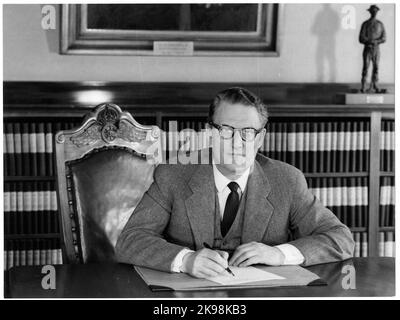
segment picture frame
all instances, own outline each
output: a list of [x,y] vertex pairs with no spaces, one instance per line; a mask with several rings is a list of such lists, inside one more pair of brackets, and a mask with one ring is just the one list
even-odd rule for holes
[[[283,9],[283,4],[223,4],[211,11],[215,17],[208,19],[204,19],[207,15],[207,11],[202,7],[190,7],[208,4],[152,4],[153,8],[148,5],[132,4],[122,5],[71,4],[63,4],[61,8],[61,33],[60,54],[98,55],[129,55],[152,56],[156,55],[189,56],[279,56],[280,24],[282,23]],[[151,13],[155,25],[152,25],[151,19],[138,19],[133,23],[131,18],[133,10]],[[174,9],[178,13],[165,18],[165,9]],[[169,8],[165,7],[159,10],[160,6],[174,6],[179,8]],[[230,19],[230,12],[234,12],[235,16]],[[188,29],[187,19],[192,21]],[[179,26],[179,30],[174,29],[174,25]],[[205,20],[214,22],[208,24]],[[236,21],[243,21],[242,25]]]

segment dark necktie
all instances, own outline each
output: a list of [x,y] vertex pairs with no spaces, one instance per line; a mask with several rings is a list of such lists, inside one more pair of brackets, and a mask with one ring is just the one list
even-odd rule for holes
[[237,183],[235,182],[231,182],[227,185],[231,191],[227,199],[225,207],[224,212],[223,218],[221,224],[221,233],[224,238],[226,234],[227,234],[236,216],[239,204],[239,195],[237,191],[239,187]]

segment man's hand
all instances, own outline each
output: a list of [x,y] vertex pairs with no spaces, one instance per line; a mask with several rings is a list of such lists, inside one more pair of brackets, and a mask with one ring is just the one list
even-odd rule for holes
[[274,266],[278,266],[283,264],[284,260],[284,255],[280,249],[266,245],[262,243],[256,242],[251,242],[246,244],[243,244],[237,247],[229,262],[230,266],[246,267],[255,264],[262,264]]
[[198,278],[205,278],[215,276],[222,273],[226,271],[228,264],[227,260],[229,256],[227,252],[214,250],[204,248],[195,252],[187,253],[183,258],[182,271],[191,275]]

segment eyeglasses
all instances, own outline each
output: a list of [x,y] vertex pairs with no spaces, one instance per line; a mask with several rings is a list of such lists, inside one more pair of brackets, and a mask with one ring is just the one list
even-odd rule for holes
[[262,128],[257,130],[257,129],[251,127],[241,128],[235,128],[231,126],[227,125],[220,125],[210,121],[209,124],[218,130],[220,135],[223,139],[232,139],[234,135],[235,131],[239,131],[241,137],[243,141],[245,141],[250,142],[254,140],[257,135],[258,134],[264,129]]

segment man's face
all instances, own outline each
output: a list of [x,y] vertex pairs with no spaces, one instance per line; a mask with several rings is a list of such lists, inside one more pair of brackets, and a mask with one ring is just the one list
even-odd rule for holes
[[[232,139],[223,139],[216,128],[212,128],[212,132],[213,158],[219,168],[228,173],[234,175],[240,175],[253,164],[256,155],[263,142],[265,134],[265,129],[258,133],[253,141],[244,141],[241,136],[239,130],[235,130]],[[216,125],[226,125],[237,129],[248,128],[253,128],[258,130],[262,128],[263,124],[257,111],[256,108],[238,103],[232,104],[223,101],[220,106],[216,108],[213,120]]]
[[370,13],[372,17],[376,17],[378,10],[376,9],[372,9],[371,8]]

